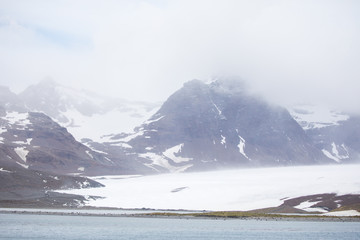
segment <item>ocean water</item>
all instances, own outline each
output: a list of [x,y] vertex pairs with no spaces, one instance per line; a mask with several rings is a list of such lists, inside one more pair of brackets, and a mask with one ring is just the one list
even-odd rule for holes
[[292,239],[296,240],[300,239],[335,240],[341,239],[348,240],[360,239],[360,222],[322,222],[300,221],[287,221],[243,220],[185,219],[159,218],[108,217],[40,215],[17,214],[0,214],[0,239],[50,239],[54,240],[61,239],[140,239],[144,240],[179,239],[204,239],[208,240],[213,239],[252,239],[256,240],[267,239]]

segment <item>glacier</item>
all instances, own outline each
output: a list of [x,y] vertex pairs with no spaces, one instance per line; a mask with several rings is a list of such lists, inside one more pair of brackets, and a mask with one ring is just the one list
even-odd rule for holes
[[[100,176],[91,178],[106,186],[102,188],[79,189],[73,190],[62,190],[63,193],[77,194],[87,196],[99,196],[103,199],[91,200],[86,205],[97,207],[138,208],[167,209],[208,210],[249,210],[279,206],[286,199],[315,194],[330,193],[335,193],[339,195],[348,194],[360,194],[360,179],[358,174],[360,170],[360,164],[353,165],[331,165],[264,168],[254,168],[205,172],[165,174],[146,176]],[[173,191],[176,189],[184,189],[181,191]]]

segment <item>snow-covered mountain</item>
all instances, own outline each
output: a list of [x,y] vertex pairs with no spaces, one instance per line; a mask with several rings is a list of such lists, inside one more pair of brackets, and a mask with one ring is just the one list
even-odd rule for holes
[[31,86],[17,96],[5,87],[0,88],[0,147],[4,153],[1,162],[12,162],[25,168],[63,174],[75,173],[80,174],[130,174],[164,172],[198,171],[239,167],[296,165],[326,163],[349,162],[360,158],[359,118],[347,114],[306,106],[299,106],[290,109],[290,113],[283,107],[270,104],[260,98],[249,94],[243,83],[233,79],[220,79],[207,84],[198,80],[189,81],[180,89],[168,98],[159,109],[156,104],[125,101],[62,86],[50,80],[43,81],[36,85]]
[[296,106],[289,107],[291,114],[294,118],[303,128],[308,136],[314,141],[314,145],[327,157],[338,163],[360,161],[360,116],[335,110],[325,106],[305,105],[298,105]]
[[[66,128],[53,121],[56,120],[61,123],[60,119],[67,116],[61,113],[67,107],[75,110],[75,105],[70,102],[60,100],[68,97],[63,95],[55,89],[63,89],[52,82],[42,82],[39,89],[31,86],[26,92],[28,96],[24,93],[20,97],[13,93],[6,87],[0,87],[0,167],[21,167],[25,169],[49,172],[55,174],[105,174],[141,171],[142,164],[131,163],[127,165],[123,162],[119,163],[113,161],[103,152],[95,151],[77,141]],[[59,118],[53,120],[45,114],[46,110],[50,114]],[[35,100],[28,97],[33,90]],[[99,113],[101,109],[98,105],[94,112]],[[41,94],[48,96],[40,102]],[[34,107],[39,99],[39,108]],[[100,125],[109,126],[106,121]],[[88,132],[90,138],[94,132]],[[77,122],[77,118],[70,121]],[[91,126],[96,129],[96,125]],[[87,103],[90,105],[90,99]],[[54,98],[50,98],[53,94]]]
[[127,132],[131,132],[133,128],[139,125],[150,117],[158,108],[158,104],[153,104],[141,102],[132,102],[119,98],[115,98],[104,96],[84,90],[79,90],[60,85],[51,80],[44,80],[38,84],[30,86],[19,95],[19,97],[30,111],[39,112],[43,112],[64,127],[79,141],[83,139],[90,139],[94,141],[102,141],[102,136],[116,133]]
[[56,174],[68,174],[72,173],[76,174],[102,172],[107,169],[112,169],[115,164],[106,159],[103,155],[90,149],[84,145],[78,142],[68,133],[66,129],[60,126],[47,116],[42,113],[9,111],[4,115],[0,116],[0,122],[1,126],[0,131],[0,162],[1,166],[16,166],[28,169],[50,172]]
[[183,87],[168,98],[156,114],[130,134],[120,134],[112,137],[108,143],[116,144],[122,147],[127,154],[144,162],[146,166],[153,168],[159,171],[168,171],[173,172],[218,169],[249,166],[274,166],[308,164],[325,163],[331,162],[320,150],[315,147],[312,141],[284,107],[270,105],[260,98],[249,95],[242,83],[235,80],[225,79],[206,84],[198,79],[185,83]]
[[[29,112],[23,101],[15,94],[10,92],[8,88],[0,87],[0,180],[1,184],[0,189],[0,204],[5,207],[8,204],[18,204],[22,206],[30,204],[37,206],[40,202],[48,206],[52,206],[57,203],[68,204],[75,206],[85,198],[75,198],[60,194],[56,194],[50,191],[58,189],[94,187],[98,187],[102,185],[83,177],[67,175],[71,173],[76,174],[89,173],[100,170],[96,168],[106,169],[104,157],[78,142],[63,128],[43,113]],[[108,170],[114,168],[108,166]]]

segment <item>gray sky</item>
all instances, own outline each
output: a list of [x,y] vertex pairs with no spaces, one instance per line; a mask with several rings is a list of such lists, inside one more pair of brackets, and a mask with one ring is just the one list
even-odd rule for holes
[[19,92],[29,85],[49,77],[62,84],[135,100],[156,101],[163,101],[186,81],[196,78],[207,79],[215,75],[237,75],[245,80],[259,92],[278,103],[286,104],[305,101],[326,103],[330,105],[343,107],[360,112],[360,1],[304,0],[292,1],[262,0],[190,0],[168,1],[162,0],[102,1],[80,0],[74,1],[0,0],[0,84],[9,86],[14,92]]

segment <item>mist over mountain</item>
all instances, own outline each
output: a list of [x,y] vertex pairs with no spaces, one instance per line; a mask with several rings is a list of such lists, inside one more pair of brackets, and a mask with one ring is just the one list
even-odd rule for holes
[[153,114],[157,109],[159,104],[129,101],[121,98],[114,98],[83,90],[79,90],[61,85],[50,79],[46,79],[37,84],[30,86],[20,93],[19,97],[31,111],[37,111],[42,112],[49,116],[60,124],[68,129],[75,137],[79,141],[84,138],[100,141],[101,135],[112,134],[115,132],[130,132],[135,127],[140,124]]
[[[64,87],[51,80],[46,80],[31,86],[18,95],[14,94],[6,87],[1,88],[3,129],[1,134],[4,144],[24,143],[20,146],[12,145],[13,151],[22,149],[23,153],[29,159],[31,169],[49,171],[62,174],[76,172],[80,174],[119,173],[130,174],[139,173],[192,171],[255,166],[279,166],[330,163],[351,162],[359,158],[358,118],[338,112],[323,113],[324,108],[313,109],[309,106],[299,106],[290,109],[290,113],[283,107],[268,103],[265,99],[250,93],[245,83],[235,78],[219,78],[209,83],[193,80],[188,82],[165,101],[160,108],[153,104],[115,99],[81,90]],[[25,164],[19,154],[14,154],[17,164]],[[323,120],[315,120],[319,112]],[[31,124],[32,128],[26,127],[25,123]]]

